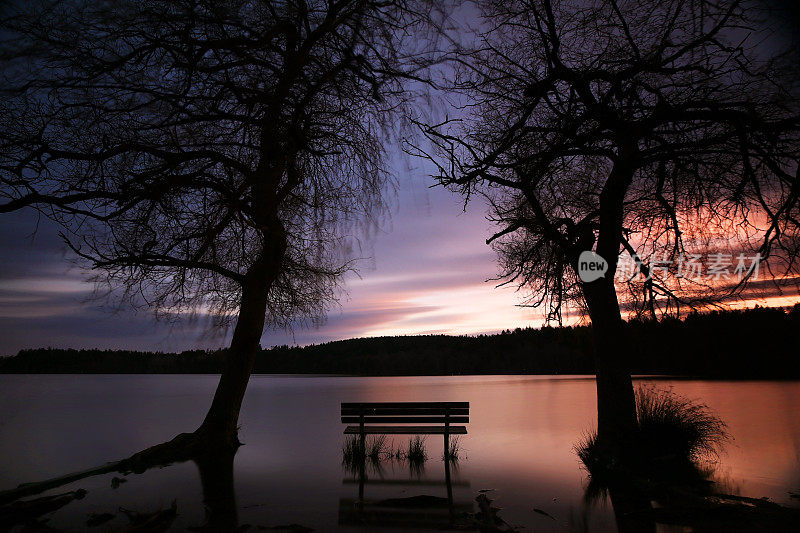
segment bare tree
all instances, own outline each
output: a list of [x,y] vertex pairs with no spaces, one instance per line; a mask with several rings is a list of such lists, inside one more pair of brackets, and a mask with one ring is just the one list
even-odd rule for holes
[[431,4],[402,1],[315,1],[195,0],[98,3],[86,0],[47,0],[6,8],[2,23],[2,122],[0,134],[0,213],[31,206],[62,223],[67,245],[97,273],[96,280],[120,289],[130,299],[144,301],[159,314],[205,313],[222,323],[236,319],[226,364],[210,408],[200,428],[154,450],[160,452],[236,448],[239,411],[265,324],[284,326],[301,319],[322,317],[335,296],[342,274],[351,267],[348,250],[358,225],[373,224],[383,209],[382,195],[391,179],[385,167],[385,144],[405,119],[413,96],[405,81],[420,84],[428,41],[421,37]]
[[[615,278],[620,253],[634,255],[641,275],[636,287],[639,304],[655,313],[675,311],[676,304],[695,305],[696,290],[652,275],[653,265],[642,259],[657,251],[673,260],[700,247],[715,235],[766,256],[777,251],[789,262],[797,254],[800,138],[797,50],[779,51],[766,37],[764,14],[755,3],[665,0],[582,0],[555,2],[548,0],[505,0],[484,5],[484,30],[473,49],[463,51],[451,92],[464,109],[463,117],[421,126],[434,147],[410,146],[409,151],[437,162],[440,182],[468,196],[478,193],[488,200],[498,231],[488,240],[498,253],[505,281],[530,290],[532,305],[546,305],[550,318],[560,318],[564,303],[578,300],[587,310],[595,337],[599,435],[616,448],[635,428],[635,406]],[[580,253],[592,250],[608,262],[607,276],[583,283],[578,274]],[[721,286],[704,281],[719,294]]]

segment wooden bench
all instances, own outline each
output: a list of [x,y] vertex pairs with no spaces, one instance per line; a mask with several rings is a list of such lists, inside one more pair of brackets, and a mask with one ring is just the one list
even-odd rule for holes
[[360,435],[363,447],[366,434],[386,434],[393,435],[406,434],[423,435],[440,434],[444,436],[445,454],[449,447],[449,436],[468,434],[465,426],[452,424],[464,424],[469,422],[469,402],[375,402],[371,403],[341,403],[341,423],[358,425],[348,425],[343,433]]
[[[403,434],[444,435],[444,451],[445,483],[447,490],[447,521],[443,522],[428,510],[421,511],[413,509],[412,515],[408,515],[410,509],[385,509],[381,507],[365,507],[364,486],[367,481],[365,473],[365,456],[359,463],[359,499],[340,502],[340,524],[398,525],[423,525],[430,528],[452,527],[458,506],[454,503],[450,471],[449,446],[449,436],[468,434],[465,425],[452,425],[469,423],[469,402],[375,402],[371,403],[341,403],[341,423],[350,424],[344,429],[345,434],[360,436],[360,449],[365,450],[365,439],[367,434],[378,434],[399,435]],[[471,512],[472,506],[470,502],[463,509]],[[414,481],[403,480],[402,484],[410,484]],[[429,523],[434,519],[440,522]]]

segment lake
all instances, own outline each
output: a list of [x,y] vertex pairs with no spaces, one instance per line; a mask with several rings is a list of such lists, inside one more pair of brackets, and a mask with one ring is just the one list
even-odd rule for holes
[[[358,478],[342,465],[343,426],[339,419],[340,401],[470,401],[469,433],[459,439],[460,456],[451,473],[454,505],[461,510],[477,510],[473,499],[482,490],[493,499],[504,521],[531,531],[616,531],[613,507],[603,498],[588,501],[584,496],[587,479],[573,448],[595,424],[595,384],[591,376],[319,377],[256,375],[251,380],[240,419],[242,446],[234,458],[233,486],[239,523],[266,526],[298,524],[320,531],[369,530],[353,521],[353,503],[358,496]],[[115,461],[181,432],[193,430],[201,421],[210,402],[218,377],[209,375],[0,375],[0,490]],[[724,381],[640,379],[636,382],[670,390],[705,403],[726,423],[733,438],[715,466],[713,477],[724,491],[745,496],[768,497],[781,504],[799,505],[788,493],[800,491],[800,381]],[[84,479],[48,492],[52,494],[83,488],[87,494],[50,515],[49,526],[66,529],[84,529],[88,513],[114,513],[117,517],[94,531],[126,526],[127,522],[118,507],[148,512],[178,502],[174,531],[204,524],[203,490],[197,465],[190,462],[127,476],[117,488],[112,488],[112,474]],[[404,461],[388,461],[366,468],[365,499],[374,501],[423,495],[446,497],[442,437],[430,436],[425,440],[429,458],[422,469],[411,468]],[[435,511],[416,513],[397,511],[409,523],[435,517]],[[394,437],[394,447],[407,444],[408,437]],[[374,520],[396,516],[386,511]]]

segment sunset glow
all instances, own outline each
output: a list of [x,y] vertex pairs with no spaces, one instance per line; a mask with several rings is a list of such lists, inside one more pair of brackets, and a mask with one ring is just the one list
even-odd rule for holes
[[[317,343],[359,337],[438,334],[461,335],[495,333],[509,328],[541,327],[545,322],[542,310],[522,306],[524,293],[512,286],[498,287],[495,254],[484,242],[493,227],[485,220],[482,206],[476,202],[464,213],[462,202],[444,190],[430,189],[423,168],[401,180],[396,210],[375,238],[362,251],[358,276],[348,276],[339,305],[332,308],[325,323],[318,326],[298,326],[291,332],[266,330],[261,345]],[[223,347],[228,341],[230,332],[214,332],[204,322],[155,323],[146,309],[136,312],[125,306],[109,314],[106,310],[115,306],[91,298],[94,285],[82,279],[84,273],[64,259],[62,247],[51,226],[43,223],[34,242],[16,236],[27,235],[33,230],[35,218],[19,216],[13,221],[14,232],[5,232],[1,245],[8,251],[0,257],[0,318],[0,334],[8,340],[4,348],[8,356],[20,349],[45,346],[131,348],[150,350],[174,350]],[[790,306],[800,301],[796,285],[787,285],[781,294],[747,291],[745,299],[730,301],[728,307]],[[576,323],[579,319],[573,314],[565,313],[565,323]],[[767,271],[761,271],[761,280],[768,279]]]

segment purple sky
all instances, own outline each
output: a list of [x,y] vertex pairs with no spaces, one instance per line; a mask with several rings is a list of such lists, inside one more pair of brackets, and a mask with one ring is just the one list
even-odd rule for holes
[[[517,307],[521,296],[511,288],[495,288],[496,283],[485,281],[497,274],[494,253],[484,242],[491,229],[478,202],[464,214],[460,198],[444,189],[434,188],[424,169],[407,170],[398,171],[398,189],[392,215],[362,254],[367,258],[360,263],[360,277],[348,276],[339,306],[332,309],[325,324],[289,332],[265,330],[261,345],[315,343],[362,336],[438,333],[462,334],[498,331],[507,328],[542,324],[537,310]],[[194,348],[214,348],[227,344],[227,332],[212,332],[198,324],[155,322],[148,312],[125,307],[118,309],[90,299],[93,286],[83,280],[84,272],[72,266],[57,236],[57,228],[46,220],[39,220],[38,232],[32,237],[37,221],[36,215],[26,212],[3,216],[0,225],[0,354],[15,354],[19,349],[45,346],[115,348],[173,351]]]
[[[423,169],[398,172],[399,185],[392,216],[362,254],[367,258],[360,263],[360,276],[348,275],[339,307],[334,308],[323,325],[286,332],[266,330],[261,345],[317,343],[354,337],[437,333],[460,334],[495,332],[508,328],[542,325],[543,321],[539,310],[518,307],[522,295],[510,287],[496,288],[496,282],[485,281],[498,273],[494,253],[484,242],[492,229],[484,217],[484,206],[475,201],[464,214],[460,197],[438,187],[430,188],[432,181]],[[41,218],[35,238],[30,237],[38,223],[35,214],[25,212],[2,216],[0,226],[0,355],[12,355],[20,349],[37,347],[112,348],[171,351],[226,346],[229,332],[208,330],[200,324],[156,322],[147,310],[136,311],[128,307],[116,308],[91,298],[93,285],[83,280],[85,273],[71,264],[53,224]],[[742,302],[746,305],[760,304],[787,305],[786,298],[772,294],[765,300]],[[798,301],[794,290],[791,301]]]

